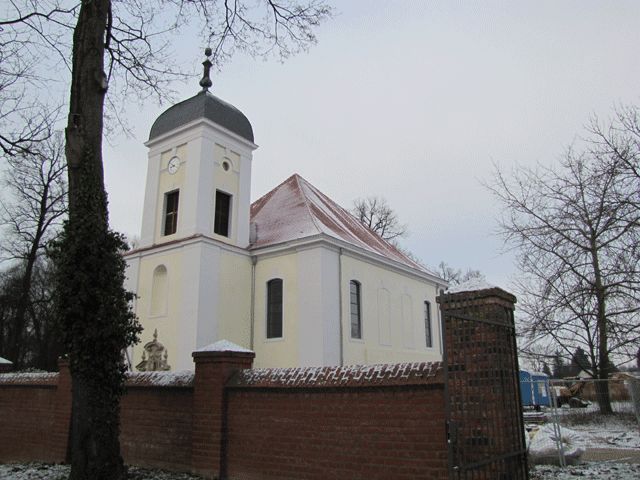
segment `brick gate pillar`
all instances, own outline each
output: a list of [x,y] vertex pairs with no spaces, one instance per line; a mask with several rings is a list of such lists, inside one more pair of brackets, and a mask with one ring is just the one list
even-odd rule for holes
[[486,286],[489,288],[465,291],[458,291],[454,293],[443,293],[436,299],[443,311],[469,315],[475,318],[481,318],[489,320],[497,320],[509,324],[513,322],[512,313],[515,309],[516,297],[510,293],[498,287],[492,287]]
[[207,478],[216,478],[220,475],[223,439],[226,418],[225,405],[225,386],[230,377],[238,370],[251,368],[256,354],[230,342],[223,340],[196,351],[192,354],[195,364],[195,370],[193,404],[192,459],[192,472]]
[[445,384],[448,407],[449,453],[450,473],[457,478],[465,478],[469,475],[482,480],[492,480],[496,478],[527,479],[526,453],[519,386],[518,362],[514,322],[515,296],[499,288],[487,285],[479,290],[461,290],[451,293],[444,293],[437,298],[442,314],[444,337]]
[[72,397],[72,381],[69,366],[69,360],[65,358],[58,358],[58,367],[59,371],[55,401],[55,408],[53,416],[53,423],[51,433],[49,437],[50,446],[51,460],[56,463],[70,462],[69,442],[71,421]]

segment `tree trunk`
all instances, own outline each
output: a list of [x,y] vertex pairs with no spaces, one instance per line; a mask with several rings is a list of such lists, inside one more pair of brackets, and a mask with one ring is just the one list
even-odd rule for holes
[[104,100],[107,86],[104,71],[105,40],[111,5],[110,0],[83,0],[74,32],[72,79],[70,97],[70,109],[66,131],[66,150],[69,184],[69,218],[62,243],[63,269],[70,287],[61,293],[72,379],[71,480],[97,479],[116,480],[126,476],[119,448],[119,396],[122,382],[121,375],[120,348],[113,332],[105,332],[104,315],[108,312],[109,278],[113,262],[108,251],[112,242],[109,237],[107,203],[103,179],[102,148]]
[[594,269],[597,311],[598,347],[598,364],[596,384],[596,395],[599,406],[600,412],[604,414],[609,414],[613,413],[609,392],[609,376],[611,368],[608,349],[608,328],[606,310],[605,289],[603,285],[597,248],[595,238],[592,237],[591,244],[593,269]]

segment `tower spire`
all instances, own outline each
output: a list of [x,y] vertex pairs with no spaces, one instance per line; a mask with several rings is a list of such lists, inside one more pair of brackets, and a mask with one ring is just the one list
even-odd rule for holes
[[207,47],[205,51],[206,60],[202,64],[204,67],[204,73],[202,78],[199,83],[202,88],[202,92],[207,92],[210,87],[212,86],[212,82],[210,78],[210,71],[212,64],[209,58],[211,56],[212,52],[211,48]]

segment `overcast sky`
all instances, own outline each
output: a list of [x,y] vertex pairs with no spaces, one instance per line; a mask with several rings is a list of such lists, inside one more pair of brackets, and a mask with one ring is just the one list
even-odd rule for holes
[[[238,56],[214,76],[211,92],[242,110],[252,123],[258,149],[253,155],[252,200],[256,199],[296,172],[347,209],[355,198],[376,194],[384,196],[411,232],[403,243],[427,264],[435,266],[443,260],[455,267],[480,269],[490,282],[507,288],[516,273],[511,256],[501,254],[502,240],[494,235],[499,208],[479,182],[489,179],[493,162],[508,169],[515,164],[554,163],[577,136],[592,113],[606,118],[617,103],[640,103],[640,3],[636,1],[493,1],[333,1],[337,15],[318,30],[318,45],[282,64]],[[147,161],[146,141],[153,120],[167,107],[150,103],[144,108],[130,111],[135,138],[115,137],[105,151],[105,169],[113,227],[130,235],[139,235]],[[193,80],[179,90],[177,98],[186,99],[199,91],[201,41],[192,38],[174,46],[179,54],[193,58]]]

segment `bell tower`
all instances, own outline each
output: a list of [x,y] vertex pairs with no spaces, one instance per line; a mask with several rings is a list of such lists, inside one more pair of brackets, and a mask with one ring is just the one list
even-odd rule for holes
[[157,331],[171,355],[171,369],[192,369],[191,351],[224,338],[245,346],[249,345],[251,290],[251,262],[249,250],[250,195],[252,154],[256,147],[251,124],[241,111],[210,93],[211,50],[207,48],[200,91],[192,97],[168,108],[153,123],[146,146],[149,150],[140,244],[137,249],[127,254],[127,288],[136,293],[135,311],[143,327],[142,343],[129,352],[131,364],[136,365],[142,360],[142,345],[151,340],[151,333]]
[[207,48],[203,76],[200,81],[201,91],[196,95],[171,107],[159,116],[153,124],[146,145],[149,149],[148,166],[140,246],[146,247],[197,235],[203,235],[245,249],[249,243],[249,219],[252,152],[257,148],[253,141],[253,131],[248,119],[236,108],[211,94],[210,61],[211,50]]

